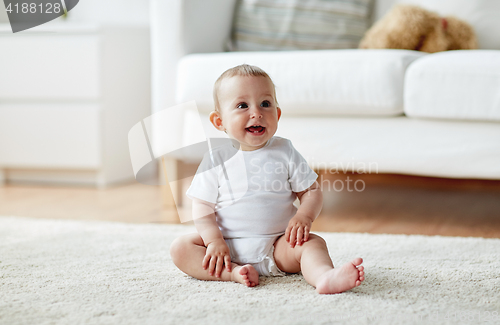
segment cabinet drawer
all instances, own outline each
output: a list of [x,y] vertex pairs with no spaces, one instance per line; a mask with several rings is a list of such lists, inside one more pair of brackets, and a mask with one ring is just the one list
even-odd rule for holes
[[95,99],[99,97],[99,40],[97,35],[50,35],[45,34],[39,35],[13,35],[0,35],[0,99]]
[[0,166],[8,167],[12,166],[24,168],[72,168],[95,169],[101,167],[100,124],[100,111],[98,105],[63,104],[48,104],[12,105],[0,104]]

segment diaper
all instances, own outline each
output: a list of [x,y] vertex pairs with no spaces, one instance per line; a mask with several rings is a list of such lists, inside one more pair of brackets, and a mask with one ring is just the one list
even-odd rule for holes
[[287,274],[279,269],[276,264],[274,257],[274,243],[279,236],[273,237],[250,237],[226,239],[225,240],[230,250],[231,261],[240,265],[251,264],[261,276],[284,276]]

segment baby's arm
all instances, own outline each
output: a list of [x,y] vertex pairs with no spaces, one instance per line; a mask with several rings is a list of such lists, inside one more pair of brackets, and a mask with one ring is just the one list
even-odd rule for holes
[[318,182],[314,182],[309,188],[301,192],[296,193],[296,194],[300,201],[300,205],[294,217],[290,221],[285,233],[285,239],[289,242],[291,247],[295,247],[296,244],[300,245],[309,239],[309,232],[313,221],[314,221],[321,211],[323,198],[321,189],[318,184]]
[[193,199],[193,218],[195,226],[204,243],[207,248],[205,256],[202,262],[202,266],[204,269],[208,269],[209,274],[213,275],[214,268],[216,277],[220,277],[224,263],[229,273],[231,270],[231,266],[230,251],[216,222],[215,209],[215,204],[197,199]]

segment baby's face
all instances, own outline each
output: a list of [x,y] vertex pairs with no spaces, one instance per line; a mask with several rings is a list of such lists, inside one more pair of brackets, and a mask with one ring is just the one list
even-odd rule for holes
[[226,131],[229,136],[239,142],[241,146],[241,150],[250,151],[262,148],[275,133],[278,126],[278,121],[281,115],[281,110],[276,104],[274,97],[274,88],[272,83],[268,78],[259,76],[255,77],[236,76],[222,80],[219,90],[218,95],[221,112],[219,113],[215,112],[216,117],[220,118],[220,124],[216,123],[211,114],[211,120],[215,127],[222,131]]

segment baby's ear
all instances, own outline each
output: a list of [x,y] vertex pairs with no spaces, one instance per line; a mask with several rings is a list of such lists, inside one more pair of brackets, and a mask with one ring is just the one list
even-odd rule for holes
[[214,126],[217,129],[221,131],[225,131],[225,129],[223,125],[222,124],[222,119],[219,112],[215,111],[212,111],[209,116],[209,118],[211,122]]
[[281,111],[280,107],[277,107],[278,121],[279,121],[281,115]]

